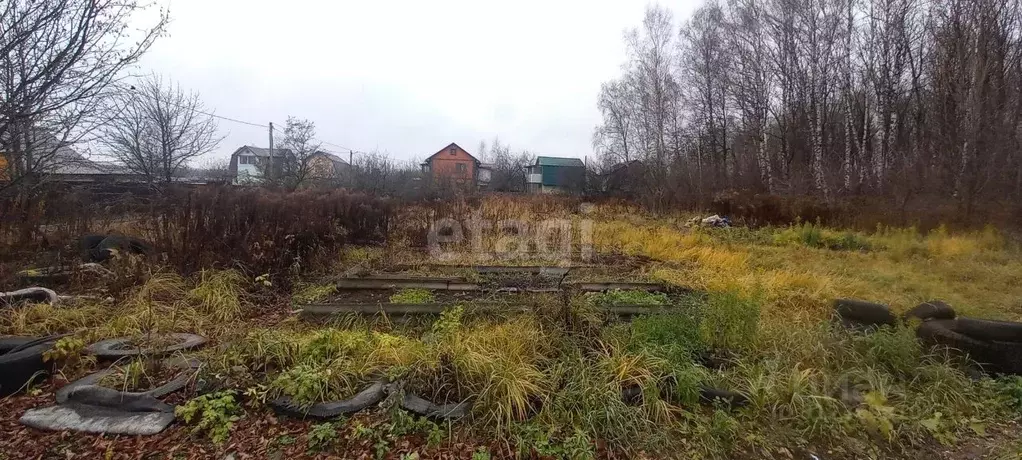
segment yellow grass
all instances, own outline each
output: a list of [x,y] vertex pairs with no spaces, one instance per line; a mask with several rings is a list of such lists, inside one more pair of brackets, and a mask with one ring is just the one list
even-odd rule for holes
[[766,303],[764,313],[791,317],[808,315],[820,318],[829,313],[829,301],[839,297],[856,297],[890,304],[896,310],[905,310],[924,300],[944,299],[962,313],[1013,320],[1022,318],[1022,253],[1001,234],[992,228],[977,232],[953,234],[942,228],[923,236],[913,229],[882,229],[864,237],[872,247],[867,250],[835,250],[772,243],[770,236],[782,229],[763,229],[749,233],[763,237],[731,240],[713,235],[730,230],[693,230],[657,219],[632,215],[627,218],[598,222],[594,241],[598,251],[615,251],[651,257],[661,262],[651,270],[653,277],[673,284],[711,291],[736,291],[746,295],[759,295]]

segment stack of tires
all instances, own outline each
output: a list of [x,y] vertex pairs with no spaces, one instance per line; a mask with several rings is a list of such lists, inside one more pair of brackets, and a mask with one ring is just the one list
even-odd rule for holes
[[[901,318],[904,323],[909,324],[914,321],[921,321],[915,335],[926,345],[960,353],[981,365],[986,372],[1009,374],[1022,374],[1022,323],[1002,321],[996,321],[965,317],[958,317],[953,308],[941,301],[929,301],[920,304],[906,312]],[[842,324],[853,329],[866,330],[886,325],[895,326],[898,320],[886,305],[851,299],[837,299],[835,303],[835,313]]]

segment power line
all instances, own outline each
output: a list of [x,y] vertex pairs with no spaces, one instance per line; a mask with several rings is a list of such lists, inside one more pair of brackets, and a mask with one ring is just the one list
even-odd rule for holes
[[[285,134],[277,128],[270,125],[262,124],[240,120],[203,111],[188,107],[183,107],[182,105],[169,101],[164,101],[177,106],[180,108],[186,108],[201,114],[220,119],[236,123],[262,128],[271,128],[281,134]],[[358,153],[365,153],[363,152],[318,138],[313,139],[323,144],[329,145],[349,152]],[[143,94],[135,91],[135,86],[130,86],[127,88],[121,88],[130,90],[133,94]]]
[[[268,125],[256,123],[240,120],[203,111],[196,109],[193,107],[187,107],[169,100],[163,100],[162,102],[168,103],[184,109],[192,110],[197,113],[228,121],[261,128],[268,128]],[[136,91],[136,89],[133,85],[129,85],[126,87],[122,84],[114,86],[118,86],[122,89],[127,89],[133,94],[151,97],[150,95],[144,94]]]
[[194,110],[198,113],[225,120],[233,122],[252,126],[262,128],[266,128],[269,126],[250,122],[248,122],[231,118],[210,113],[202,112],[204,111]]
[[[318,138],[312,138],[312,140],[317,141],[322,144],[329,145],[349,152],[360,153],[365,153],[355,149],[347,147]],[[277,128],[275,127],[273,129],[283,135],[284,133]]]

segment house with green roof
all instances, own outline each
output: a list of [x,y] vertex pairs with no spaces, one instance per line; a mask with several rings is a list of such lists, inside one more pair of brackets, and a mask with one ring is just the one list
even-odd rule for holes
[[529,166],[526,180],[527,184],[527,190],[533,193],[577,193],[582,191],[585,178],[585,164],[579,158],[571,158],[539,156],[534,164]]

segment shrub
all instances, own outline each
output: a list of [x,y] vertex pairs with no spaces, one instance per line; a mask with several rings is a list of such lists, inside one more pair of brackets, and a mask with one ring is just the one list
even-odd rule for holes
[[58,364],[62,372],[69,373],[73,373],[81,370],[95,363],[95,357],[84,355],[85,342],[79,338],[68,336],[57,340],[52,348],[44,352],[43,357],[44,362],[53,362]]
[[337,190],[328,192],[308,190],[290,193],[232,187],[211,187],[187,191],[168,192],[162,202],[157,204],[144,226],[160,248],[167,252],[171,262],[183,273],[190,273],[201,267],[239,265],[251,273],[269,273],[283,282],[274,282],[275,287],[290,289],[291,275],[325,266],[332,262],[341,246],[348,243],[364,244],[379,243],[386,239],[392,207],[388,200]]
[[240,406],[235,399],[235,393],[231,391],[224,391],[197,397],[180,406],[175,409],[175,414],[187,424],[195,423],[191,433],[205,432],[214,444],[221,444],[228,439],[234,423],[239,420],[242,412]]
[[758,301],[742,297],[739,293],[731,291],[720,293],[711,293],[703,310],[699,327],[702,340],[708,347],[729,350],[743,350],[751,348],[756,340],[761,308]]
[[692,362],[693,357],[703,351],[706,347],[701,335],[698,320],[690,313],[675,313],[669,314],[646,316],[634,320],[631,325],[631,336],[628,346],[632,351],[647,351],[666,360],[676,366],[682,366]]
[[318,367],[310,365],[302,364],[286,370],[277,376],[270,385],[270,389],[287,396],[291,397],[294,403],[300,406],[307,407],[330,398],[331,388],[331,378],[334,372],[329,366]]
[[868,250],[871,246],[867,238],[857,233],[849,231],[840,232],[826,229],[819,225],[806,222],[790,226],[780,231],[774,235],[774,243],[778,245],[800,245],[808,247],[835,250]]
[[316,424],[311,426],[308,435],[308,446],[311,451],[324,451],[330,449],[335,444],[338,439],[337,429],[332,422]]

